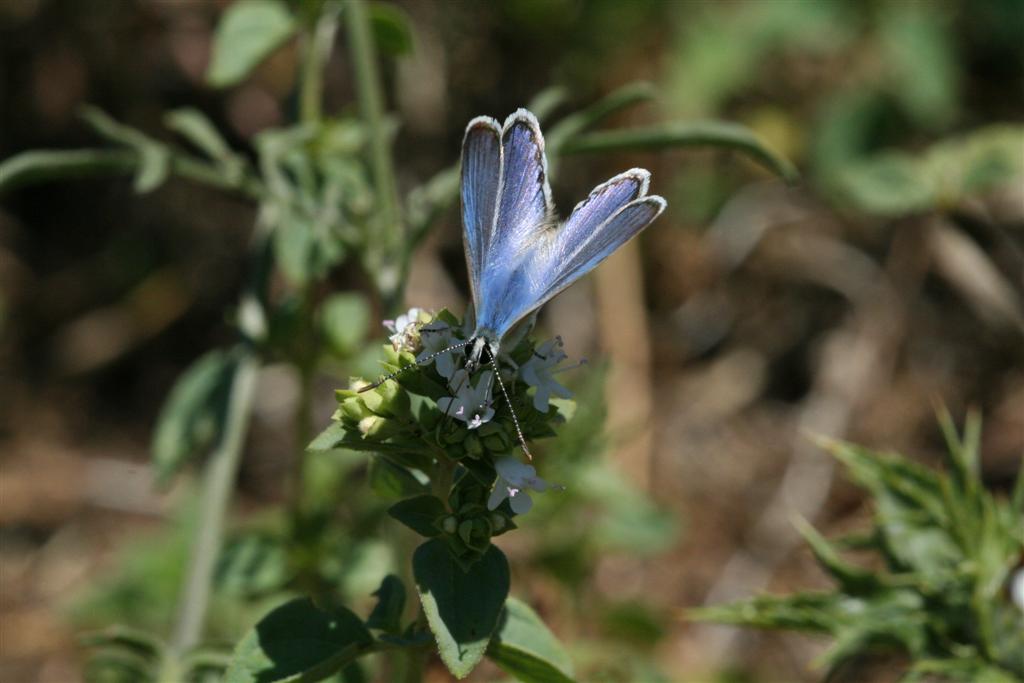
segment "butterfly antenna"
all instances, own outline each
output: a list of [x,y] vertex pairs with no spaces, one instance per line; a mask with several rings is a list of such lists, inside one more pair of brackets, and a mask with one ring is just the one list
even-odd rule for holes
[[494,357],[491,360],[491,365],[494,370],[494,374],[509,409],[517,434],[520,443],[528,459],[532,461],[532,456],[527,445],[518,419],[513,408],[509,395],[501,378],[499,370]]
[[380,386],[384,383],[402,374],[408,370],[419,367],[428,363],[437,357],[445,353],[467,346],[472,340],[459,343],[433,353],[421,359],[417,359],[415,363],[404,366],[393,372],[382,377],[375,382],[357,390],[357,393],[363,393],[374,389]]

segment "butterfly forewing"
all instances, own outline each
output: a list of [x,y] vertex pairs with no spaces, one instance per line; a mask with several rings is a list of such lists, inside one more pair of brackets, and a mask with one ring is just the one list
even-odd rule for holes
[[501,333],[497,326],[508,305],[517,304],[526,293],[517,274],[531,256],[537,236],[548,228],[552,210],[548,184],[543,139],[535,116],[524,110],[520,110],[506,119],[501,138],[501,179],[497,201],[497,213],[493,239],[485,256],[480,288],[477,292],[477,321],[479,326]]
[[465,253],[474,298],[478,297],[481,290],[481,280],[485,267],[485,256],[489,253],[495,224],[495,214],[500,183],[501,163],[501,128],[495,120],[488,117],[479,117],[472,120],[467,127],[463,142],[461,176],[461,191]]

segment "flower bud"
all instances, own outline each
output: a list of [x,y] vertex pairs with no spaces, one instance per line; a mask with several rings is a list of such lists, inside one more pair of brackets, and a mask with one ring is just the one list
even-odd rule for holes
[[339,406],[340,417],[345,420],[351,422],[357,422],[368,416],[368,412],[365,407],[358,398],[352,397],[344,400]]
[[458,526],[458,520],[453,516],[449,515],[443,519],[441,524],[441,528],[444,532],[448,534],[452,534],[456,533]]
[[495,512],[490,515],[489,520],[495,533],[503,531],[507,525],[507,519],[502,515]]
[[463,445],[466,451],[469,456],[477,458],[483,454],[483,447],[479,438],[475,433],[470,432],[466,437]]
[[361,434],[365,437],[374,436],[382,429],[386,422],[384,418],[377,416],[368,416],[359,421],[358,428]]

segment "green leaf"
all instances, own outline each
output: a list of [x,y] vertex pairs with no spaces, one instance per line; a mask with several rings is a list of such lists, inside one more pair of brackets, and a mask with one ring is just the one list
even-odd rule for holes
[[418,546],[413,558],[413,571],[424,612],[437,642],[441,658],[452,674],[461,679],[469,674],[482,657],[495,630],[507,597],[510,581],[509,565],[504,555],[496,546],[491,546],[481,559],[464,572],[449,552],[445,543],[437,538]]
[[369,4],[369,18],[376,46],[382,53],[394,56],[409,54],[413,51],[413,34],[410,20],[406,13],[395,5],[379,2]]
[[563,151],[562,147],[566,141],[582,133],[613,114],[624,109],[654,98],[657,92],[652,84],[640,81],[628,84],[614,91],[597,102],[582,110],[569,115],[559,121],[544,137],[549,156],[555,156]]
[[659,150],[676,147],[693,147],[698,146],[734,149],[743,153],[790,183],[795,182],[800,175],[792,163],[771,149],[749,129],[739,124],[713,120],[672,123],[640,128],[596,132],[577,135],[566,140],[561,149],[562,154],[597,153],[624,150]]
[[406,591],[404,583],[396,575],[390,574],[383,579],[377,591],[373,595],[379,599],[366,622],[368,628],[381,630],[396,636],[401,633],[401,617],[404,610],[406,598]]
[[347,431],[341,422],[333,422],[315,438],[306,448],[307,451],[319,452],[331,450],[340,446],[347,434]]
[[118,646],[134,652],[143,658],[158,659],[164,654],[164,645],[158,637],[146,631],[122,625],[114,625],[98,631],[87,632],[80,636],[79,641],[81,645],[88,648],[108,646]]
[[152,444],[152,459],[158,485],[163,485],[191,458],[210,445],[220,434],[223,427],[228,394],[238,360],[236,354],[216,349],[202,356],[180,376],[163,406],[157,421]]
[[199,110],[192,108],[181,108],[165,113],[164,122],[167,127],[181,135],[193,145],[219,164],[221,171],[234,182],[239,182],[244,175],[246,163],[243,158],[232,150],[210,120]]
[[273,233],[273,245],[276,264],[291,283],[300,286],[307,282],[311,277],[313,253],[316,247],[311,222],[290,211],[287,218],[279,221]]
[[561,644],[534,611],[525,603],[511,597],[506,602],[498,628],[487,650],[487,656],[505,671],[523,683],[571,683],[573,674],[572,663]]
[[119,175],[130,172],[136,168],[138,163],[137,154],[124,150],[86,149],[84,150],[52,151],[30,151],[15,155],[0,163],[0,191],[11,190],[23,186],[41,182],[73,178],[83,178],[104,175]]
[[225,683],[261,683],[321,680],[340,670],[368,650],[374,640],[360,619],[346,608],[336,607],[329,612],[319,609],[307,598],[300,598],[287,603],[273,610],[256,624],[237,645],[224,678]]
[[137,193],[146,193],[161,185],[169,175],[171,168],[171,152],[165,145],[136,129],[116,121],[100,109],[93,106],[82,107],[81,117],[99,134],[110,141],[132,148],[137,153],[134,188]]
[[863,211],[881,215],[900,215],[923,211],[933,206],[935,201],[934,188],[925,176],[921,163],[909,155],[897,152],[888,152],[850,164],[838,172],[836,180],[838,187],[847,200]]
[[226,9],[217,26],[214,37],[211,60],[206,76],[207,82],[214,87],[228,87],[242,81],[252,70],[278,47],[296,32],[297,24],[284,3],[277,0],[246,0],[234,2]]
[[392,506],[387,510],[389,515],[414,531],[428,538],[438,536],[441,532],[436,525],[436,521],[447,513],[444,503],[433,495],[421,495],[415,497],[402,500]]
[[333,294],[324,301],[321,307],[321,324],[325,338],[333,351],[339,356],[348,357],[359,351],[362,343],[369,330],[371,314],[369,306],[364,296],[355,292]]
[[544,123],[551,113],[568,100],[570,93],[569,89],[560,85],[555,85],[546,88],[538,93],[528,102],[527,109],[535,115],[539,122]]
[[[421,494],[426,491],[426,486],[421,482],[407,469],[396,464],[383,456],[378,456],[371,460],[369,473],[370,485],[374,492],[383,498],[390,499],[404,498]],[[373,444],[369,450],[383,450],[383,444]],[[352,447],[347,443],[345,447]]]
[[216,569],[215,582],[218,590],[227,595],[249,598],[267,595],[275,591],[282,589],[291,576],[286,550],[281,539],[269,533],[250,532],[241,534],[229,541],[221,551]]

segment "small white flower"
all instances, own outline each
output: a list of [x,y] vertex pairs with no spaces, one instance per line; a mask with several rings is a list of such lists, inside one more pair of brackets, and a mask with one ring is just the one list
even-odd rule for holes
[[438,408],[445,414],[467,423],[468,429],[475,429],[494,417],[495,411],[490,405],[490,392],[493,372],[489,370],[481,373],[474,386],[465,369],[460,369],[454,372],[450,380],[450,385],[456,392],[455,397],[442,397],[437,402]]
[[541,492],[557,487],[537,476],[535,468],[509,456],[496,459],[495,468],[498,476],[488,500],[487,506],[489,510],[495,510],[506,498],[510,499],[510,505],[514,513],[518,515],[526,514],[532,507],[533,502],[526,490]]
[[420,342],[419,333],[420,318],[424,310],[418,307],[412,307],[404,314],[400,315],[396,320],[383,320],[383,326],[392,333],[389,339],[396,351],[405,350],[414,350],[419,347]]
[[557,382],[553,377],[553,369],[567,357],[562,348],[562,341],[559,336],[536,348],[533,355],[520,367],[520,375],[527,384],[536,388],[536,392],[533,398],[533,405],[539,412],[546,412],[549,407],[549,400],[553,394],[562,398],[569,398],[573,395],[568,389]]
[[439,354],[433,360],[437,371],[442,377],[451,380],[456,368],[454,351],[443,352],[458,342],[454,337],[451,328],[442,321],[435,321],[428,325],[420,328],[420,340],[423,350],[416,359],[421,365],[433,354]]

